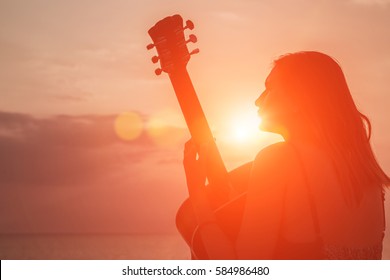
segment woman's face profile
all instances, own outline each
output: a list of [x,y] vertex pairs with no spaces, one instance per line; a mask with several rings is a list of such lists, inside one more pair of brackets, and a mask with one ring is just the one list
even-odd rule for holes
[[298,111],[297,107],[293,98],[287,89],[280,73],[274,67],[265,81],[265,89],[257,99],[256,98],[255,104],[258,108],[258,113],[261,119],[260,130],[281,134],[285,134],[288,125],[296,115]]
[[287,107],[286,100],[286,94],[283,89],[282,82],[277,72],[274,68],[270,73],[266,79],[265,84],[265,89],[257,99],[256,98],[255,104],[258,108],[258,113],[261,119],[260,129],[265,131],[277,133],[281,133],[280,129],[284,124],[285,113],[289,111]]

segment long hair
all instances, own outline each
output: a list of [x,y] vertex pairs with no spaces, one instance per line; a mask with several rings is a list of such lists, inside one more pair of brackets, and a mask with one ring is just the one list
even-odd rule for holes
[[285,90],[293,99],[303,120],[304,129],[310,129],[316,140],[327,152],[332,159],[341,184],[344,196],[348,204],[359,205],[364,192],[368,188],[381,188],[383,192],[385,186],[390,186],[390,179],[380,167],[370,146],[371,124],[368,118],[358,110],[353,100],[344,75],[342,69],[336,61],[327,55],[317,52],[309,51],[284,55],[274,62],[274,68],[279,74]]

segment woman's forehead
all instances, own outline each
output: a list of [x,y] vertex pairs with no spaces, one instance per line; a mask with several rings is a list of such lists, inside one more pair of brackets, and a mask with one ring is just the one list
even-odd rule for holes
[[270,71],[270,72],[267,77],[265,81],[265,86],[269,86],[274,83],[275,83],[276,74],[275,67]]

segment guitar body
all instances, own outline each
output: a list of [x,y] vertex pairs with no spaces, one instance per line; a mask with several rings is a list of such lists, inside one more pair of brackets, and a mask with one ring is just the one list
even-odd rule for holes
[[[158,21],[148,32],[154,43],[148,45],[147,49],[156,48],[158,55],[151,58],[153,63],[160,62],[161,68],[156,68],[155,72],[158,76],[163,72],[168,74],[193,141],[199,146],[207,142],[210,162],[206,174],[209,184],[206,188],[210,204],[215,211],[215,215],[219,225],[230,239],[234,242],[237,236],[240,227],[242,214],[244,210],[246,192],[252,163],[248,163],[228,173],[219,152],[186,68],[192,54],[198,53],[199,49],[189,52],[187,48],[187,43],[194,43],[198,40],[194,34],[189,35],[189,40],[185,40],[184,33],[185,28],[191,30],[195,27],[191,21],[186,21],[186,26],[183,26],[183,20],[180,15],[173,15]],[[176,223],[178,230],[191,249],[192,257],[196,259],[209,259],[201,240],[195,232],[198,226],[190,199],[186,199],[177,212]]]
[[[216,208],[214,212],[216,217],[217,223],[232,242],[234,243],[238,235],[246,200],[246,191],[248,186],[251,167],[252,167],[252,161],[246,164],[229,172],[229,177],[232,187],[234,193],[232,194],[233,198],[226,203]],[[178,210],[176,217],[176,226],[181,235],[191,249],[191,254],[193,259],[209,259],[201,238],[196,232],[198,225],[191,202],[188,198],[182,204]],[[213,186],[207,186],[209,196],[211,201],[213,201]]]

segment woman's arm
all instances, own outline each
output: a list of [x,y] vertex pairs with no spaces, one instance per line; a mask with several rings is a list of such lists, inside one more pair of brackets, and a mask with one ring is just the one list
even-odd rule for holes
[[267,147],[259,152],[253,164],[249,184],[246,203],[241,226],[236,244],[236,252],[239,259],[271,259],[275,258],[275,252],[279,236],[282,219],[285,189],[290,177],[288,173],[290,169],[291,150],[286,143],[282,142]]
[[227,237],[216,222],[216,220],[213,209],[212,209],[205,189],[206,173],[208,162],[208,158],[207,145],[197,148],[193,141],[189,140],[185,145],[183,165],[185,170],[190,200],[192,204],[198,224],[199,225],[196,232],[201,238],[205,249],[210,259],[235,259],[236,257],[234,250],[234,246]]

